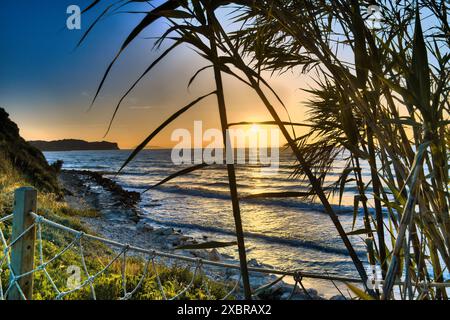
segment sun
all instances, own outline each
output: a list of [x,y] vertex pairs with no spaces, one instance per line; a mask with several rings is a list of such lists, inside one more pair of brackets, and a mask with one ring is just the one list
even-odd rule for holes
[[259,125],[255,124],[253,124],[250,128],[250,132],[253,133],[257,133],[261,130]]

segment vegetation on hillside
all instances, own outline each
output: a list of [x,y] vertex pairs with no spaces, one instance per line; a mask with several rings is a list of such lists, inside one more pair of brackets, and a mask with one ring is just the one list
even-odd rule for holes
[[0,108],[0,171],[4,172],[8,171],[8,165],[11,164],[18,170],[31,182],[40,188],[47,191],[59,194],[60,190],[58,184],[55,170],[52,170],[42,153],[37,149],[26,142],[20,135],[18,126],[14,122],[10,120],[7,112],[2,108]]
[[[33,185],[39,189],[37,213],[53,221],[76,230],[92,234],[89,229],[81,223],[80,218],[98,216],[98,212],[90,209],[80,210],[71,209],[61,198],[56,176],[56,169],[48,165],[41,152],[27,144],[20,136],[16,124],[9,120],[5,111],[0,109],[1,124],[0,129],[0,197],[0,218],[13,212],[14,192],[17,188],[29,185]],[[68,271],[68,266],[78,266],[81,271],[81,282],[85,281],[87,277],[83,270],[78,246],[75,246],[47,266],[47,270],[60,291],[68,290],[68,280],[71,275]],[[191,280],[193,275],[192,269],[185,265],[166,265],[162,263],[156,263],[156,269],[159,275],[167,297],[171,298],[181,291]],[[103,274],[95,280],[94,286],[97,299],[114,300],[124,296],[121,272],[123,259],[119,259]],[[117,253],[110,248],[101,243],[84,241],[83,250],[88,271],[92,275],[104,268]],[[202,276],[197,275],[192,288],[182,295],[179,299],[205,299],[209,298],[218,299],[224,297],[228,291],[228,285],[214,282]],[[48,261],[58,254],[74,240],[74,236],[62,231],[51,228],[43,227],[42,239],[44,261]],[[140,281],[146,261],[144,257],[136,256],[127,257],[126,268],[126,284],[127,292],[132,291]],[[150,269],[142,284],[141,288],[133,295],[131,299],[162,299],[154,271]],[[34,274],[34,292],[33,299],[54,299],[57,295],[49,280],[41,270]],[[9,271],[6,263],[3,259],[3,247],[0,241],[0,256],[1,284],[4,293],[9,283]],[[63,299],[91,299],[93,295],[89,285],[68,295]],[[0,223],[0,227],[9,242],[11,234],[11,222]],[[35,261],[36,266],[40,264],[38,252],[39,241],[37,241]],[[205,289],[205,282],[208,286],[208,290]]]

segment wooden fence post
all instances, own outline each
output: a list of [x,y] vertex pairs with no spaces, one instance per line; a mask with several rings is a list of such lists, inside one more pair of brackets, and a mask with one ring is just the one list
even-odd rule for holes
[[[36,212],[37,198],[37,190],[31,187],[23,187],[16,190],[15,193],[12,232],[12,241],[17,238],[35,222],[29,212]],[[37,228],[33,227],[16,242],[11,246],[11,266],[14,274],[18,275],[23,274],[34,269],[35,236]],[[32,300],[33,290],[33,273],[19,279],[18,283],[24,295],[28,300]],[[23,298],[16,286],[13,286],[8,294],[7,300],[21,300]]]

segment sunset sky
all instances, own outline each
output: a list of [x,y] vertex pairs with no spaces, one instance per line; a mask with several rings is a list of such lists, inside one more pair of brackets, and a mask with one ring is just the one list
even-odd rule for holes
[[[129,86],[161,51],[152,50],[153,40],[145,38],[161,35],[167,23],[161,20],[158,24],[142,33],[139,38],[125,53],[114,68],[97,102],[91,111],[87,110],[104,71],[128,33],[144,17],[139,14],[118,14],[109,16],[101,21],[81,47],[76,49],[76,44],[89,25],[102,10],[93,11],[82,17],[82,30],[69,31],[65,26],[67,17],[66,10],[69,5],[75,4],[83,8],[92,1],[86,0],[53,0],[33,1],[2,0],[0,14],[0,106],[6,109],[21,130],[21,134],[28,140],[51,140],[67,138],[74,138],[92,141],[102,140],[116,103]],[[135,146],[164,120],[174,112],[199,96],[215,89],[210,70],[206,71],[188,91],[187,86],[189,80],[196,70],[208,64],[187,47],[183,47],[175,51],[140,84],[125,101],[106,140],[118,142],[121,148],[131,148]],[[254,93],[238,81],[225,77],[226,95],[230,122],[272,120]],[[183,116],[155,139],[150,146],[169,147],[175,144],[169,140],[173,130],[179,128],[191,129],[195,120],[203,120],[205,128],[219,128],[217,107],[215,97],[211,97]],[[306,77],[298,74],[287,74],[270,80],[272,85],[283,98],[291,114],[296,121],[303,120],[306,108],[301,105],[307,97],[301,88],[307,88]],[[287,120],[286,113],[279,107],[280,113]]]

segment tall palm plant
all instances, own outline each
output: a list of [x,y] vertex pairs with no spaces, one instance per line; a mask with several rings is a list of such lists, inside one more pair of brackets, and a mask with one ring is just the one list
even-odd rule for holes
[[[233,152],[231,141],[228,130],[228,121],[222,73],[235,74],[232,70],[226,67],[220,59],[219,52],[215,13],[218,4],[214,1],[207,1],[196,0],[192,1],[169,1],[144,13],[145,17],[137,27],[133,30],[125,41],[118,54],[107,69],[96,94],[94,101],[101,89],[112,67],[120,55],[139,33],[151,25],[159,18],[166,18],[171,24],[156,43],[159,47],[164,41],[169,40],[173,42],[142,74],[139,78],[122,97],[116,107],[108,129],[108,132],[123,100],[143,78],[147,74],[168,54],[182,44],[190,44],[200,55],[211,63],[215,82],[216,90],[197,99],[175,113],[147,137],[132,153],[123,165],[120,171],[142,150],[146,147],[153,138],[170,123],[199,102],[212,95],[216,95],[220,118],[224,147],[227,154]],[[251,290],[248,271],[245,245],[234,163],[226,163],[233,215],[234,219],[244,292],[246,299],[251,299]],[[185,169],[172,176],[171,179],[198,169],[202,169],[206,165],[201,165],[189,169]],[[118,1],[113,5],[108,6],[102,15],[121,6],[122,1]],[[191,81],[194,81],[196,76],[208,68],[203,68],[195,73]],[[129,1],[125,4],[135,2],[142,1]],[[94,7],[89,5],[88,9]],[[98,4],[97,0],[93,5]],[[170,180],[165,178],[165,182]],[[92,26],[88,31],[92,30]]]
[[[160,55],[123,96],[116,108],[113,119],[123,99],[147,73],[169,53],[181,44],[190,44],[212,65],[193,74],[192,82],[199,73],[212,68],[217,90],[197,99],[177,112],[159,127],[131,154],[124,167],[168,124],[202,100],[213,94],[217,97],[225,146],[227,124],[226,103],[223,93],[222,73],[230,74],[256,92],[274,120],[282,132],[299,163],[297,174],[305,177],[311,182],[311,195],[318,197],[332,220],[365,284],[367,280],[367,274],[349,239],[350,234],[365,234],[370,264],[380,263],[385,281],[383,296],[390,299],[395,280],[404,272],[404,284],[399,289],[402,298],[422,297],[447,298],[445,289],[426,290],[418,283],[443,282],[443,270],[450,268],[449,181],[448,169],[449,123],[449,26],[446,13],[449,9],[446,1],[428,0],[418,1],[417,8],[410,2],[380,1],[383,28],[371,31],[365,24],[364,13],[373,2],[306,0],[219,1],[197,0],[185,1],[167,0],[156,8],[146,11],[143,19],[131,32],[107,70],[100,85],[100,90],[114,63],[137,35],[159,18],[167,18],[171,24],[156,44],[171,39],[172,45]],[[309,132],[298,138],[291,136],[286,127],[297,124],[283,122],[271,101],[271,93],[278,103],[283,103],[263,77],[262,71],[281,72],[297,68],[304,72],[313,72],[318,80],[311,92],[314,97],[310,104]],[[348,182],[355,182],[358,190],[354,205],[355,219],[361,202],[364,216],[364,229],[346,233],[329,201],[328,190],[338,189],[341,197]],[[244,244],[234,166],[230,164],[227,168],[246,296],[250,297]],[[226,32],[215,15],[217,9],[231,4],[240,6],[234,22],[242,23],[242,28],[234,33]],[[345,150],[349,155],[346,169],[332,186],[324,186],[325,179],[337,158]],[[420,19],[421,9],[433,18],[433,28],[424,32]],[[141,1],[115,1],[98,17],[129,3]],[[371,191],[363,179],[361,163],[368,163]],[[374,215],[368,204],[369,195],[374,199]],[[95,7],[101,0],[95,0],[87,10]],[[366,286],[367,291],[374,297],[378,294]],[[203,168],[198,166],[181,173]]]
[[[369,236],[368,242],[372,244],[371,229],[373,224],[378,240],[378,247],[368,246],[369,260],[377,259],[383,269],[385,278],[384,297],[389,298],[396,278],[404,271],[405,281],[401,297],[427,296],[431,294],[416,285],[414,293],[412,282],[443,281],[442,270],[448,268],[449,246],[448,211],[450,199],[448,192],[448,165],[445,133],[448,129],[449,68],[448,21],[440,12],[448,12],[448,4],[444,1],[418,1],[417,7],[408,2],[380,1],[384,26],[379,30],[369,30],[363,20],[361,12],[373,3],[354,1],[287,1],[263,1],[251,7],[240,18],[248,25],[235,35],[257,68],[272,71],[298,68],[304,71],[313,70],[323,81],[313,93],[317,99],[312,103],[311,132],[299,140],[299,146],[309,163],[332,164],[336,153],[330,151],[330,141],[336,141],[334,148],[347,148],[356,163],[354,170],[366,220],[364,232]],[[367,190],[361,182],[359,159],[369,163],[376,218],[372,219],[365,204]],[[388,227],[393,250],[388,252],[385,236],[382,205],[389,214]],[[432,17],[434,27],[425,34],[420,19],[420,9]],[[338,185],[343,189],[349,173],[348,169],[343,172]],[[446,297],[445,290],[437,289],[434,297]],[[337,134],[334,139],[329,140],[331,131]],[[299,173],[309,175],[302,168],[300,164]],[[354,61],[343,61],[344,54]],[[277,54],[282,44],[284,54]],[[435,63],[430,63],[427,56],[432,56]],[[433,267],[433,276],[429,271],[429,266]],[[322,174],[328,171],[322,166]],[[408,114],[400,116],[405,109]]]
[[[311,183],[314,194],[319,197],[343,241],[362,279],[365,286],[368,278],[362,263],[357,255],[336,214],[329,202],[322,187],[321,182],[312,171],[311,166],[304,158],[294,139],[289,133],[284,122],[283,122],[261,86],[262,85],[270,90],[281,104],[281,100],[259,73],[248,67],[239,52],[239,43],[235,43],[227,34],[213,12],[224,5],[228,5],[230,1],[165,1],[163,4],[147,13],[145,17],[125,41],[120,50],[107,69],[97,92],[97,96],[112,67],[123,51],[139,33],[159,18],[164,17],[171,20],[172,25],[160,39],[158,43],[170,38],[174,42],[142,75],[130,88],[122,98],[116,108],[113,116],[112,122],[122,101],[142,78],[159,62],[170,52],[182,43],[189,43],[199,50],[204,58],[212,62],[217,89],[215,93],[218,97],[219,109],[221,116],[221,122],[224,135],[224,141],[226,141],[226,115],[223,94],[223,86],[219,72],[228,73],[255,90],[273,118],[289,144]],[[236,226],[242,271],[246,274],[245,252],[243,246],[244,241],[239,214],[239,208],[235,183],[235,175],[233,165],[227,165]],[[128,164],[150,141],[165,126],[209,94],[208,94],[179,111],[166,121],[135,149],[122,168]],[[254,1],[233,1],[238,5],[252,5]],[[237,68],[246,76],[245,80],[232,70]],[[209,45],[203,42],[202,38],[209,39]],[[178,37],[168,37],[173,33],[177,33]],[[107,8],[103,14],[107,13],[113,6]],[[206,69],[201,69],[193,78],[200,72]],[[222,54],[218,55],[217,48]],[[122,1],[118,1],[119,8]],[[182,20],[181,24],[175,20]],[[244,288],[246,281],[244,275]],[[92,26],[88,31],[92,30]]]

